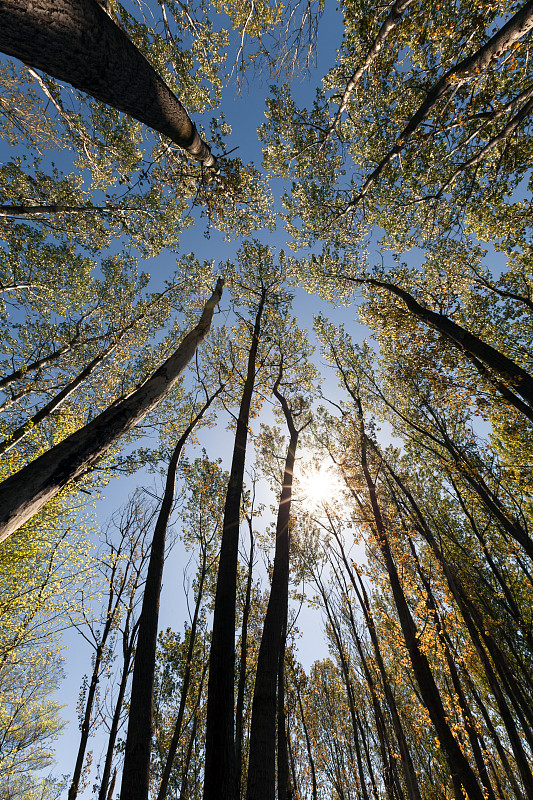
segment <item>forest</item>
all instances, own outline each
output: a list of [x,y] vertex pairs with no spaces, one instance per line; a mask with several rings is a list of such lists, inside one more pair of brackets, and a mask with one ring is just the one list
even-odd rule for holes
[[[531,800],[533,796],[533,242],[533,0],[186,0],[0,0],[0,799],[10,800]],[[73,701],[64,680],[78,682]]]

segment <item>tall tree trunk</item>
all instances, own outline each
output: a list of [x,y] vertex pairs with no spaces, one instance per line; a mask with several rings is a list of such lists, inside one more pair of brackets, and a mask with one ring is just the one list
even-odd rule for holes
[[169,463],[164,494],[154,531],[144,592],[134,664],[127,736],[126,740],[120,800],[148,800],[153,711],[153,691],[156,655],[159,607],[165,552],[166,533],[174,501],[175,482],[177,467],[182,450],[191,432],[222,389],[209,398],[178,440]]
[[250,409],[255,380],[257,354],[261,329],[261,322],[267,291],[263,287],[256,315],[236,430],[231,468],[225,503],[221,546],[215,602],[209,664],[204,791],[204,800],[234,800],[236,788],[235,774],[234,708],[235,632],[235,614],[240,514]]
[[214,312],[222,293],[223,280],[219,279],[212,295],[207,302],[197,325],[186,335],[177,349],[159,368],[152,376],[126,397],[116,402],[90,422],[0,484],[0,542],[4,540],[40,510],[71,481],[78,477],[92,465],[125,433],[130,430],[148,414],[170,391],[209,332]]
[[[138,619],[129,635],[128,632],[128,623],[123,636],[123,660],[122,671],[118,694],[111,724],[108,741],[98,800],[107,800],[112,763],[126,689],[130,673],[130,666],[138,628],[139,621]],[[112,783],[112,789],[110,786],[110,797],[114,788],[114,783],[116,779],[116,767]],[[131,615],[130,608],[127,615]]]
[[[368,597],[360,575],[354,563],[352,571],[340,537],[335,536],[340,549],[343,562],[359,602],[371,640],[375,659],[381,679],[385,696],[391,717],[393,727],[398,744],[409,800],[421,800],[416,773],[412,760],[410,749],[404,732],[393,691],[385,667],[377,635],[375,623],[372,615]],[[359,581],[359,587],[354,577],[354,571]]]
[[236,796],[238,800],[241,794],[242,772],[242,752],[244,721],[244,707],[247,672],[247,654],[248,624],[251,605],[251,594],[253,578],[254,535],[251,517],[247,516],[250,536],[250,545],[248,569],[245,597],[242,615],[240,657],[236,707],[235,732],[236,774]]
[[180,740],[191,678],[197,627],[203,598],[203,592],[207,568],[207,548],[204,548],[200,578],[189,638],[179,706],[173,733],[169,748],[158,794],[156,800],[165,800],[174,760]]
[[385,564],[405,643],[424,704],[427,709],[448,762],[457,800],[463,800],[463,792],[471,800],[483,800],[484,795],[473,771],[461,750],[448,724],[439,691],[426,656],[419,647],[418,633],[403,591],[390,548],[386,528],[378,501],[376,487],[371,476],[366,454],[366,438],[362,409],[359,402],[358,407],[360,432],[361,464],[370,499],[375,537]]
[[95,0],[3,0],[0,4],[0,50],[75,87],[144,123],[168,137],[207,167],[217,168],[217,163],[208,146],[199,136],[185,109],[142,54]]
[[252,705],[247,788],[247,800],[275,800],[276,731],[276,692],[280,655],[283,644],[283,632],[287,617],[289,569],[289,526],[294,464],[299,432],[295,428],[292,415],[286,400],[278,393],[279,378],[273,391],[281,402],[290,433],[290,440],[286,457],[276,528],[276,544],[271,589],[258,656],[256,678]]

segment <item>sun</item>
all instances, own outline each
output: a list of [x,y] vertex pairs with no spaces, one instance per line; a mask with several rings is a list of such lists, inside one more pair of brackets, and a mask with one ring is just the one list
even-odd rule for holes
[[298,475],[298,497],[304,510],[311,513],[337,505],[342,501],[343,487],[337,471],[333,463],[323,462],[317,465],[314,461],[303,462]]

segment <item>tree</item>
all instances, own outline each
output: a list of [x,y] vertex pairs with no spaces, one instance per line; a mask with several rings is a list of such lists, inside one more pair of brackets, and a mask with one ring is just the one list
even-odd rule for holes
[[130,705],[121,790],[121,796],[130,799],[148,800],[150,769],[150,751],[152,735],[153,693],[159,606],[164,563],[166,534],[174,502],[176,473],[180,456],[189,436],[217,396],[224,388],[220,387],[214,394],[208,397],[198,412],[193,412],[194,416],[177,441],[168,466],[164,493],[154,530],[143,597],[133,672]]
[[77,477],[89,467],[124,433],[129,430],[147,414],[164,396],[172,387],[208,333],[214,312],[221,296],[223,283],[220,278],[211,297],[207,302],[197,325],[186,335],[178,348],[160,367],[152,376],[128,396],[117,402],[81,429],[4,482],[1,488],[3,497],[0,514],[3,524],[0,530],[0,539],[3,540],[28,519],[69,482]]
[[283,288],[283,270],[274,266],[271,251],[257,242],[249,242],[240,252],[242,275],[235,275],[233,286],[242,290],[242,302],[251,307],[254,320],[245,376],[236,427],[232,461],[224,509],[224,516],[210,652],[206,733],[206,759],[204,789],[204,800],[213,800],[222,794],[223,798],[234,798],[236,787],[234,720],[235,612],[240,516],[250,412],[256,377],[261,339],[267,335],[268,327],[262,319],[272,307],[279,313],[287,304],[287,294]]
[[[290,383],[295,354],[297,354],[297,368],[302,369],[301,361],[308,354],[299,352],[292,337],[287,337],[280,349],[280,366],[279,373],[273,388],[273,393],[281,405],[290,436],[284,468],[276,527],[275,552],[270,595],[264,621],[258,657],[253,699],[249,749],[248,778],[246,796],[251,800],[275,797],[276,753],[276,725],[277,709],[283,708],[283,701],[279,694],[283,689],[283,679],[279,677],[285,657],[285,641],[288,612],[290,531],[290,519],[293,477],[298,440],[301,432],[310,422],[308,414],[302,426],[296,427],[302,414],[306,411],[304,399],[301,395],[296,401],[288,400],[281,390],[285,381]],[[284,721],[282,716],[282,729],[277,731],[279,740],[284,730]],[[283,775],[283,770],[278,760],[278,775]],[[277,752],[283,755],[286,749],[282,746]],[[287,343],[291,348],[291,354],[287,355]]]
[[142,55],[96,0],[66,0],[60,5],[5,2],[2,6],[0,20],[2,32],[0,50],[71,84],[163,133],[216,173],[217,163],[208,146],[200,137],[182,105]]

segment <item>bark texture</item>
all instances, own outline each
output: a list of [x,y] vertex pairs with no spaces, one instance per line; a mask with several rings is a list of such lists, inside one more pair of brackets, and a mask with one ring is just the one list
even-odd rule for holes
[[40,510],[71,481],[78,477],[97,461],[123,434],[135,427],[163,398],[172,388],[209,332],[214,312],[222,294],[223,280],[219,279],[212,295],[206,304],[198,323],[184,338],[177,349],[156,371],[153,375],[129,395],[113,404],[93,420],[0,484],[0,542],[4,540]]
[[217,162],[209,147],[199,136],[184,107],[142,54],[95,0],[1,0],[0,5],[0,51],[19,59],[29,66],[42,70],[58,80],[64,81],[109,105],[131,116],[168,137],[207,167],[217,170]]

